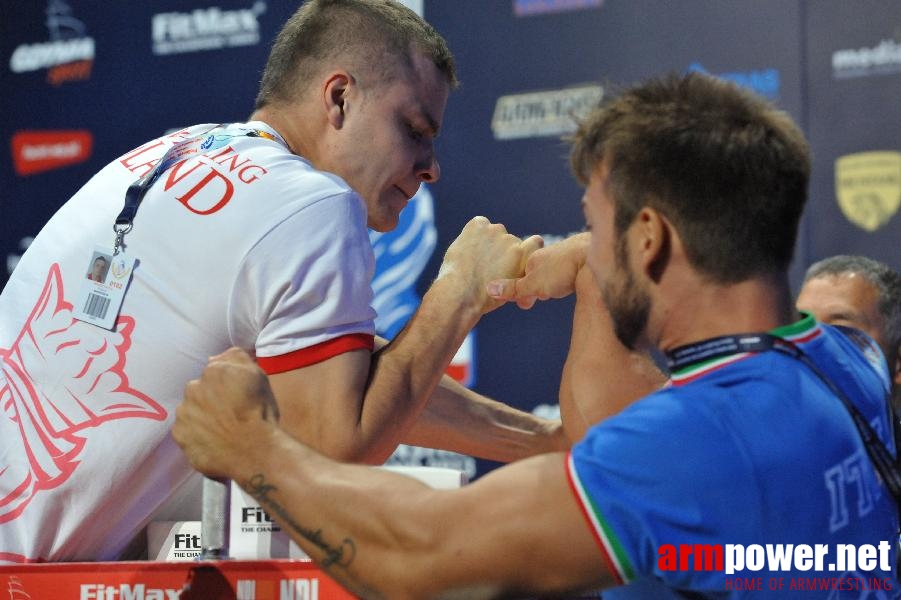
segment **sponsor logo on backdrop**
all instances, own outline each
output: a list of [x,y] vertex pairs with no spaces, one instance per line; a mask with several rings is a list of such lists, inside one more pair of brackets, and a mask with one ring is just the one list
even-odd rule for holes
[[75,17],[71,8],[62,0],[49,0],[46,11],[47,18],[45,22],[49,33],[49,40],[22,44],[15,48],[9,60],[10,70],[14,73],[21,74],[46,69],[48,83],[58,86],[68,81],[80,81],[89,79],[95,55],[95,40],[87,34],[85,24]]
[[832,53],[832,70],[834,79],[844,79],[880,75],[896,74],[901,73],[901,43],[892,39],[884,39],[871,47],[863,47],[855,49],[841,49]]
[[873,232],[887,224],[898,211],[901,200],[901,152],[893,151],[873,151],[846,155],[837,159],[835,165],[835,186],[838,203],[843,213],[849,221],[868,232]]
[[169,55],[256,45],[260,40],[260,31],[259,18],[267,9],[266,3],[258,0],[250,8],[231,10],[223,10],[216,6],[194,10],[190,12],[170,12],[154,14],[151,21],[153,53],[157,55]]
[[597,8],[602,6],[604,0],[513,0],[513,10],[516,17],[526,17],[543,14]]
[[780,95],[780,72],[774,68],[746,71],[741,71],[718,73],[711,73],[698,62],[694,62],[688,67],[687,72],[699,72],[711,75],[734,82],[738,85],[749,89],[760,95],[772,100],[777,100]]
[[26,176],[84,162],[91,156],[93,138],[91,132],[86,130],[63,130],[49,131],[18,131],[13,136],[11,142],[14,169],[19,176]]
[[523,93],[504,96],[498,98],[492,120],[491,126],[495,139],[504,140],[524,138],[558,136],[574,132],[578,120],[584,117],[597,106],[603,97],[603,87],[596,84],[587,84],[560,89]]

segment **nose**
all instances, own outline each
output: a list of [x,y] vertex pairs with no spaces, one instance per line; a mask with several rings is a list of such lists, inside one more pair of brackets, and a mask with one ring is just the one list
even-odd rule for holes
[[440,167],[434,150],[430,148],[426,159],[416,167],[416,173],[418,178],[422,181],[428,183],[432,183],[436,181],[440,178]]

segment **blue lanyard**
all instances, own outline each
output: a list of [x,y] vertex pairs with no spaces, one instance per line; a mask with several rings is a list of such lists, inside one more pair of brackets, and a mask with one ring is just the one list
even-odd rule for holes
[[219,149],[238,137],[261,137],[276,141],[280,140],[266,131],[255,129],[246,130],[236,133],[212,133],[218,129],[225,128],[220,124],[173,145],[156,164],[152,170],[132,183],[126,192],[124,207],[117,217],[113,226],[116,237],[112,254],[117,255],[124,244],[124,236],[132,230],[135,217],[145,194],[164,172],[177,163],[193,156]]

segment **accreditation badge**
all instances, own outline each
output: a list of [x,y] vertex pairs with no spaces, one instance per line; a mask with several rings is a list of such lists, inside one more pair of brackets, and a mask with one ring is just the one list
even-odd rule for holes
[[73,318],[113,331],[137,260],[122,251],[115,253],[112,249],[96,246],[84,268],[85,275],[79,292],[74,303]]

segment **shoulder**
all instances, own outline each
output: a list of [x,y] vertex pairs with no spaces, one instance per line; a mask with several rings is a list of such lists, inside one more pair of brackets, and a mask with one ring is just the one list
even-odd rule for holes
[[620,413],[593,426],[585,436],[576,455],[580,454],[603,457],[605,463],[624,461],[649,464],[667,463],[677,455],[683,457],[696,451],[703,452],[715,429],[715,419],[710,403],[717,400],[717,391],[709,386],[693,386],[691,392],[683,388],[666,387],[636,402]]
[[[290,151],[285,143],[271,128],[260,122],[231,124],[226,130],[233,138],[227,146],[207,156],[216,166],[217,171],[231,182],[235,193],[247,193],[255,198],[247,210],[258,210],[264,206],[275,221],[285,220],[300,211],[309,215],[317,212],[328,213],[330,223],[347,219],[358,221],[362,219],[365,228],[365,203],[344,179],[335,174],[318,169],[307,159]],[[318,227],[314,220],[311,225]]]
[[826,337],[831,337],[834,341],[835,345],[843,350],[850,360],[856,361],[862,367],[866,367],[874,371],[881,377],[889,378],[888,368],[885,358],[879,346],[869,335],[857,329],[843,326],[836,326],[820,324]]
[[869,336],[855,329],[818,323],[819,334],[798,344],[809,359],[842,389],[853,397],[863,394],[866,398],[870,396],[875,407],[884,403],[884,397],[892,387],[888,366],[880,348]]
[[318,169],[305,158],[291,153],[285,148],[271,141],[250,138],[235,145],[236,152],[247,157],[247,163],[238,158],[237,168],[226,156],[222,161],[224,167],[236,172],[239,179],[241,174],[237,171],[243,170],[247,183],[255,183],[247,189],[253,188],[256,193],[272,194],[271,198],[261,197],[260,200],[276,202],[280,204],[299,203],[304,206],[328,199],[329,203],[346,205],[350,208],[365,210],[363,201],[344,179],[332,173]]
[[[776,409],[791,392],[781,382],[785,371],[760,355],[755,355],[715,370],[689,382],[665,387],[636,402],[618,414],[592,427],[585,438],[585,451],[593,455],[608,456],[612,453],[625,460],[637,459],[661,465],[662,469],[680,468],[680,463],[702,461],[711,467],[718,462],[730,466],[741,453],[745,428],[767,410]],[[718,448],[715,453],[710,452],[712,446]]]

